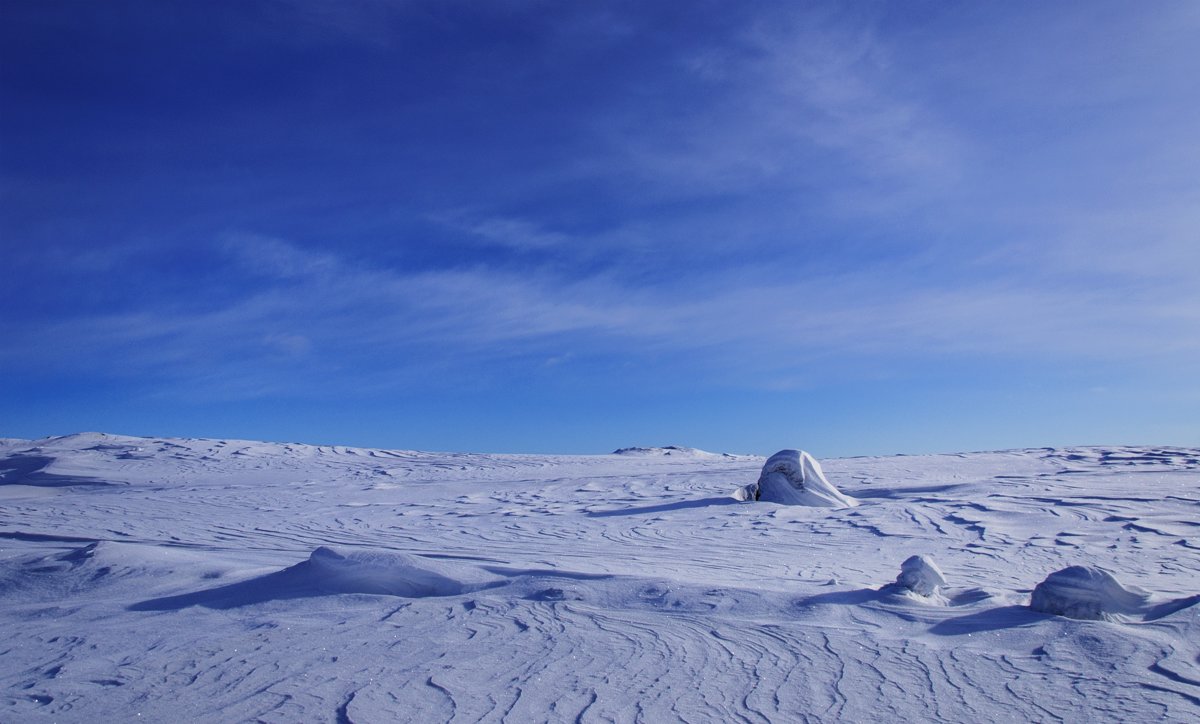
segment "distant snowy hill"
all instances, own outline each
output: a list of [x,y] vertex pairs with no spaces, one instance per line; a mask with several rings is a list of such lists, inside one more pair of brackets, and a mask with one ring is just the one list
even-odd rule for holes
[[611,454],[627,456],[668,456],[702,458],[739,458],[748,459],[754,456],[736,455],[725,453],[714,453],[694,448],[670,445],[659,447],[630,447],[617,449]]
[[683,447],[631,448],[596,456],[454,454],[225,440],[139,438],[89,433],[32,441],[0,439],[0,721],[583,721],[1200,721],[1200,450],[1156,447],[1082,448],[820,460],[827,481],[858,502],[857,507],[823,508],[736,501],[731,493],[760,479],[765,458],[708,453]]

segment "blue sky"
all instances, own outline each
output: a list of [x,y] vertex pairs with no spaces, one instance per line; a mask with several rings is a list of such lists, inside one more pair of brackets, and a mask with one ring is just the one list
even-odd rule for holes
[[760,453],[798,446],[822,456],[1104,443],[1200,444],[1200,52],[1200,4],[1188,2],[831,3],[523,2],[4,2],[0,15],[0,436],[32,437],[86,430],[451,450],[591,453],[641,443]]

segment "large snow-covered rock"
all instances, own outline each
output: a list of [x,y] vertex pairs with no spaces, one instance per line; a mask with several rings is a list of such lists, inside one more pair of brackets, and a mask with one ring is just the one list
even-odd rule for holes
[[948,584],[941,570],[932,559],[923,555],[912,555],[901,564],[901,571],[896,580],[896,586],[926,597],[936,594],[939,588]]
[[844,495],[826,479],[819,464],[813,456],[806,452],[787,448],[776,453],[767,460],[756,484],[736,490],[733,496],[740,500],[759,500],[784,504],[820,507],[850,507],[859,504],[854,498]]
[[1151,597],[1148,592],[1133,586],[1124,586],[1109,572],[1097,567],[1076,565],[1052,573],[1036,586],[1031,597],[1030,607],[1038,611],[1077,619],[1100,620],[1110,620],[1115,616],[1144,613]]

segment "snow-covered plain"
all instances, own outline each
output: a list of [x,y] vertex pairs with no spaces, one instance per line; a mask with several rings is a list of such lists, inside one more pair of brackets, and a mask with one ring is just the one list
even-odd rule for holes
[[[607,456],[441,454],[215,440],[131,438],[91,433],[36,441],[0,440],[0,721],[721,721],[1200,721],[1200,608],[1191,597],[1200,592],[1200,450],[1171,448],[1089,448],[822,460],[825,475],[858,507],[822,508],[735,501],[730,494],[758,478],[765,459],[674,448],[645,448]],[[1031,590],[1051,573],[1075,565],[1105,569],[1137,599],[1105,620],[1074,620],[1029,609]],[[935,561],[947,584],[925,597],[892,582],[913,554]],[[1087,581],[1076,575],[1054,591],[1071,590]]]

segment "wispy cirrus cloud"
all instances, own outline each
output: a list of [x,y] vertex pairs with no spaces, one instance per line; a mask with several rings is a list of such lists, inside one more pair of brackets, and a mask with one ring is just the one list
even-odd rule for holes
[[[547,269],[519,273],[485,268],[412,272],[368,266],[325,251],[309,251],[275,238],[240,233],[221,244],[246,283],[244,293],[203,311],[143,309],[135,313],[82,315],[41,331],[42,341],[21,351],[48,362],[61,348],[113,374],[147,375],[176,380],[226,379],[237,395],[274,393],[318,383],[352,389],[369,379],[374,387],[408,383],[433,369],[447,383],[479,366],[519,359],[522,366],[586,364],[589,357],[610,356],[668,365],[659,375],[684,366],[690,375],[766,388],[797,376],[815,383],[831,374],[828,364],[901,366],[973,358],[1095,363],[1186,356],[1200,350],[1200,292],[1185,298],[1148,293],[1117,297],[1109,289],[1051,288],[1041,280],[1023,280],[1018,276],[935,286],[907,282],[893,270],[868,269],[828,277],[787,273],[771,263],[752,264],[691,287],[687,278],[670,287],[641,288],[613,275],[578,277]],[[354,370],[336,382],[329,377],[333,370]]]
[[[623,173],[636,193],[662,195],[754,194],[770,188],[777,203],[787,197],[853,204],[857,212],[870,205],[886,206],[893,195],[908,198],[922,189],[941,188],[958,178],[965,142],[954,128],[940,119],[937,110],[907,90],[889,56],[889,45],[876,35],[882,12],[830,5],[819,8],[773,8],[765,16],[735,23],[729,33],[711,38],[711,43],[683,49],[669,60],[679,68],[679,84],[690,88],[693,103],[616,104],[597,115],[589,124],[600,154],[593,159],[595,173]],[[874,197],[872,204],[855,198],[865,186]]]
[[517,253],[562,249],[577,241],[571,235],[548,229],[542,225],[520,217],[492,216],[474,214],[466,210],[438,212],[430,216],[433,221],[450,229],[464,234],[479,244],[497,246]]

